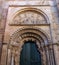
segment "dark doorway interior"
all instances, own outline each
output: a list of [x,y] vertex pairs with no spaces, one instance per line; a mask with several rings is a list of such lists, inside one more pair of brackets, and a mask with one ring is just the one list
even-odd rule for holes
[[25,45],[24,43],[23,48],[21,52],[20,59],[20,65],[41,65],[41,55],[37,48],[36,42],[30,41],[26,42],[25,41]]

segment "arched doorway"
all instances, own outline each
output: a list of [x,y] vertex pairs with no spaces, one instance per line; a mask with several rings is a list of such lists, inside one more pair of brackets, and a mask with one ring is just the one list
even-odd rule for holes
[[[30,28],[22,28],[21,30],[18,30],[12,36],[10,40],[10,44],[9,47],[11,51],[11,53],[10,53],[12,55],[12,58],[10,58],[13,62],[12,63],[14,63],[15,65],[22,65],[21,63],[23,60],[21,60],[21,57],[23,57],[24,56],[26,58],[24,55],[22,55],[22,53],[24,54],[22,51],[23,51],[25,45],[25,47],[28,47],[29,48],[29,51],[28,50],[27,48],[26,51],[31,52],[33,51],[33,48],[29,48],[31,44],[31,47],[34,46],[35,49],[36,49],[36,54],[35,53],[31,53],[34,54],[34,55],[28,54],[29,57],[27,57],[27,59],[29,59],[30,61],[29,61],[29,64],[27,64],[27,65],[31,65],[30,63],[31,63],[31,56],[34,57],[35,55],[39,57],[39,59],[37,61],[40,60],[39,62],[40,62],[40,64],[39,65],[46,65],[46,63],[48,60],[47,60],[48,59],[48,53],[45,46],[48,43],[49,40],[49,36],[39,28],[39,29],[31,27]],[[35,65],[35,62],[34,61],[32,65],[34,64]],[[23,63],[23,65],[26,65],[26,63],[25,64]],[[37,53],[38,50],[40,51]],[[41,60],[42,60],[42,63],[41,63]],[[36,65],[38,65],[37,62]],[[30,51],[30,49],[32,50]],[[28,40],[31,40],[31,41]],[[25,42],[25,41],[27,41]],[[31,41],[33,41],[31,42]],[[34,42],[34,41],[36,41]],[[26,45],[26,44],[28,44]],[[27,45],[29,45],[27,46]],[[39,47],[37,48],[37,47]],[[42,55],[40,56],[40,55]],[[48,36],[48,37],[47,36]],[[29,46],[29,47],[28,46]],[[35,50],[34,50],[35,51]],[[25,52],[25,51],[24,51]],[[36,54],[37,54],[37,55]],[[36,58],[35,58],[36,59]]]
[[37,48],[36,42],[32,41],[23,42],[26,44],[23,45],[20,57],[20,65],[41,65],[41,55]]
[[[41,59],[42,61],[42,65],[48,65],[47,61],[49,61],[49,60],[48,56],[49,58],[48,54],[49,54],[47,50],[46,49],[46,45],[49,44],[50,40],[50,38],[48,34],[43,30],[42,29],[40,26],[36,26],[39,24],[39,25],[42,24],[48,24],[48,19],[45,14],[41,11],[38,11],[38,10],[34,8],[35,9],[31,8],[27,9],[26,7],[26,9],[19,12],[16,12],[18,13],[14,15],[17,15],[12,18],[13,19],[11,23],[9,23],[10,26],[13,25],[11,26],[16,25],[18,26],[16,28],[19,26],[18,30],[17,30],[14,32],[13,33],[10,38],[10,42],[9,43],[11,44],[8,45],[11,51],[10,54],[12,56],[9,60],[10,63],[11,61],[10,60],[14,61],[11,63],[15,63],[12,65],[16,64],[14,65],[41,65]],[[20,25],[28,25],[26,26],[21,27]],[[27,42],[24,43],[24,41],[27,41]],[[37,51],[37,47],[38,45],[38,49]],[[28,40],[33,40],[31,41]],[[32,42],[35,41],[37,42]],[[39,49],[39,53],[38,51]],[[34,57],[34,61],[33,59]],[[7,65],[9,65],[8,63]]]

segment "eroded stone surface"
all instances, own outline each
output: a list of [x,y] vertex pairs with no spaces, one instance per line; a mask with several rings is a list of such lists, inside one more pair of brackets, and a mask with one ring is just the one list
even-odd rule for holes
[[[47,62],[49,62],[47,65],[49,65],[49,64],[52,65],[51,63],[53,63],[53,65],[55,64],[56,62],[56,65],[59,65],[59,56],[58,58],[59,54],[59,23],[58,10],[59,8],[58,3],[59,1],[57,0],[56,1],[52,0],[53,1],[49,0],[29,0],[31,1],[27,0],[4,0],[0,1],[1,4],[0,5],[1,9],[0,7],[0,48],[2,48],[1,59],[1,65],[10,65],[11,62],[9,61],[13,58],[15,61],[15,65],[19,65],[20,58],[19,60],[21,49],[22,51],[22,46],[24,43],[24,41],[32,40],[33,41],[37,41],[38,50],[41,52],[42,58],[42,62],[43,60],[42,64],[45,65],[46,65],[46,63]],[[25,30],[22,32],[21,33],[23,33],[24,34],[19,36],[20,32],[17,31],[19,31],[23,29],[27,29],[27,28],[32,29],[38,29],[39,31],[40,32],[35,31],[37,32],[32,31],[34,32],[30,31],[32,30],[27,31],[28,32],[33,33],[31,34],[27,34],[26,35],[26,30]],[[18,13],[21,11],[24,10],[25,12]],[[18,23],[23,24],[24,24],[24,25],[18,25]],[[8,24],[12,23],[10,24],[12,24],[13,21],[13,25],[12,26]],[[31,36],[31,38],[28,38],[28,36]],[[44,43],[47,44],[44,47]],[[25,24],[29,24],[31,25],[26,25]],[[40,23],[36,23],[36,21],[38,22]],[[30,24],[34,24],[36,25],[32,25]],[[13,56],[11,59],[11,55]],[[50,57],[52,58],[49,59],[49,57]],[[16,24],[16,25],[14,24],[15,22]],[[25,10],[28,9],[27,11]],[[35,10],[30,10],[33,9]],[[36,24],[41,24],[39,25]],[[52,56],[54,55],[55,57]],[[14,34],[14,38],[13,36]],[[47,40],[46,38],[47,36]],[[36,40],[38,39],[39,39],[39,40]],[[40,44],[39,41],[40,40]],[[43,43],[43,39],[44,41]],[[55,63],[54,61],[55,59]],[[18,34],[15,34],[16,33]],[[40,34],[41,33],[43,34]],[[5,44],[2,44],[3,43]],[[47,60],[48,58],[48,61]]]

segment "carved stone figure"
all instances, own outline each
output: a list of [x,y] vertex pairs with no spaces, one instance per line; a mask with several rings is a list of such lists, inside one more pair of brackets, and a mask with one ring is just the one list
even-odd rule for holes
[[44,16],[39,13],[31,11],[26,11],[22,13],[20,13],[16,16],[14,17],[12,22],[8,24],[10,24],[11,25],[13,24],[17,25],[22,24],[20,25],[27,24],[36,24],[34,25],[39,24],[46,24],[47,22],[44,17]]

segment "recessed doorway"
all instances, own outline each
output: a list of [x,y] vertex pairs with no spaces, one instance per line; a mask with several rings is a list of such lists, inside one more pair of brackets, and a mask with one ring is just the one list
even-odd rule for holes
[[23,43],[25,44],[23,45],[20,57],[20,65],[42,65],[41,62],[41,56],[40,52],[39,52],[37,47],[36,42],[32,41],[28,41]]

